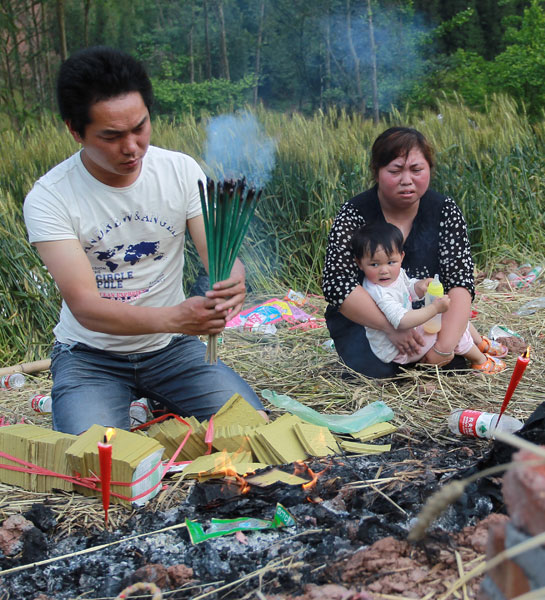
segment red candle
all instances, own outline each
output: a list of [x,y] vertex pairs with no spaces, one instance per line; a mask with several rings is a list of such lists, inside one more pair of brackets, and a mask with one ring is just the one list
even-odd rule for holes
[[502,404],[499,417],[496,426],[496,428],[512,396],[514,391],[522,377],[530,359],[530,347],[527,347],[526,351],[522,355],[518,357],[515,367],[512,374],[511,379]]
[[105,433],[103,442],[98,442],[98,448],[100,472],[100,477],[103,507],[105,515],[105,525],[108,521],[108,511],[110,500],[110,489],[112,462],[112,445],[110,441],[115,432],[115,428],[108,428]]

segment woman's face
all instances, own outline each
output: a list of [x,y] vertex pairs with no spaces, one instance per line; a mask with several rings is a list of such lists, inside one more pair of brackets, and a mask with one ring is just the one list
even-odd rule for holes
[[377,178],[379,199],[390,207],[396,209],[408,208],[419,201],[429,187],[430,177],[430,167],[422,152],[417,148],[412,148],[406,157],[400,156],[393,160],[387,165],[379,169]]

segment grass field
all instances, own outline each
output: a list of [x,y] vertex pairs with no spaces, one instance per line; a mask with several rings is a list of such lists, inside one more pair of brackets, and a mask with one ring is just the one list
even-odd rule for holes
[[[420,129],[435,146],[437,162],[432,185],[437,190],[450,195],[458,202],[468,221],[474,256],[480,268],[490,268],[502,258],[511,257],[521,262],[543,263],[545,204],[542,194],[545,183],[545,121],[532,125],[510,100],[501,97],[492,99],[485,113],[474,113],[461,104],[439,104],[438,111],[412,115],[396,112],[378,124],[341,112],[317,113],[311,118],[260,111],[255,115],[277,147],[275,167],[259,205],[242,253],[252,290],[261,293],[290,287],[305,292],[319,294],[321,273],[328,231],[341,203],[370,184],[368,166],[369,152],[373,139],[390,125],[409,125]],[[56,290],[32,248],[27,243],[21,208],[25,195],[39,176],[75,151],[77,147],[64,128],[52,119],[45,119],[41,125],[22,131],[4,131],[0,139],[0,209],[1,213],[0,266],[0,362],[4,364],[45,357],[51,340],[59,304]],[[153,144],[185,152],[200,160],[203,155],[206,137],[206,121],[189,117],[175,124],[159,120],[154,123]],[[197,269],[191,259],[187,278],[192,279]]]

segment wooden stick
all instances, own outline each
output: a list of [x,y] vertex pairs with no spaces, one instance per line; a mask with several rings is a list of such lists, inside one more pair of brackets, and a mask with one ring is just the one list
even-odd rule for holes
[[0,368],[0,376],[7,375],[15,373],[24,373],[29,374],[47,370],[49,369],[51,362],[49,358],[44,360],[37,361],[26,363],[22,363],[12,366],[8,367]]

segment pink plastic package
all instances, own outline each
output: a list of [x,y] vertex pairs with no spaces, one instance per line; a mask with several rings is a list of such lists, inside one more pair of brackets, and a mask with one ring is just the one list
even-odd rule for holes
[[264,303],[245,310],[240,313],[233,319],[227,322],[226,328],[236,328],[252,330],[258,326],[276,322],[282,320],[288,321],[290,323],[307,321],[310,317],[307,313],[293,303],[274,298]]

